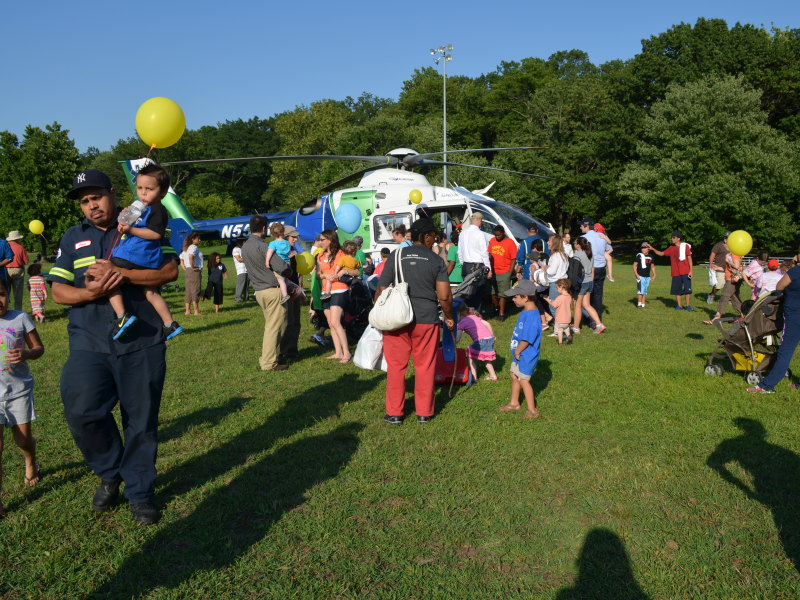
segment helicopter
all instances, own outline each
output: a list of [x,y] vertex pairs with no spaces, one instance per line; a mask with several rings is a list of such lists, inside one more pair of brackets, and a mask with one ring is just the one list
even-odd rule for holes
[[[311,155],[234,158],[165,162],[161,166],[193,164],[290,160],[344,160],[376,163],[357,171],[322,188],[322,195],[296,210],[263,214],[270,221],[294,226],[300,235],[301,245],[307,247],[323,229],[337,229],[341,243],[360,235],[364,240],[363,252],[376,260],[382,248],[394,249],[397,245],[391,234],[400,225],[409,226],[419,218],[429,218],[437,222],[448,239],[454,230],[470,226],[471,213],[480,212],[484,215],[482,228],[487,238],[492,237],[495,225],[503,226],[507,234],[518,246],[527,236],[527,225],[534,221],[539,229],[539,236],[546,240],[554,231],[552,225],[512,205],[498,201],[486,195],[494,182],[483,189],[471,191],[454,183],[453,187],[433,186],[423,174],[413,172],[414,168],[425,166],[454,166],[504,172],[549,180],[563,181],[558,178],[491,167],[458,163],[432,159],[444,152],[421,154],[409,148],[395,148],[383,156]],[[173,247],[180,254],[184,237],[192,231],[199,231],[203,240],[227,240],[230,246],[238,238],[249,236],[249,215],[229,218],[195,221],[171,187],[168,194],[162,202],[170,214],[169,227]],[[335,212],[344,203],[354,204],[360,211],[362,220],[357,230],[349,234],[336,226]],[[131,188],[135,190],[136,173],[152,159],[121,161]],[[446,153],[518,151],[546,150],[547,146],[450,150]],[[410,200],[410,193],[415,190],[420,192],[422,199],[417,205]],[[356,187],[341,189],[337,188],[360,179]]]

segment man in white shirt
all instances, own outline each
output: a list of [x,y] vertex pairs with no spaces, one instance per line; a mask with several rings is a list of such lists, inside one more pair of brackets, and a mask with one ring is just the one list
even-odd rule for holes
[[232,254],[237,274],[237,278],[235,298],[235,304],[239,304],[243,301],[249,301],[249,278],[247,273],[247,269],[242,257],[242,252],[241,248],[244,240],[240,238],[236,240]]
[[581,237],[585,238],[591,246],[594,264],[594,283],[592,292],[590,294],[590,303],[602,321],[603,292],[603,288],[606,275],[606,261],[605,254],[606,250],[610,248],[607,237],[598,233],[593,230],[594,222],[592,218],[586,217],[578,222],[581,230]]
[[[459,237],[458,252],[459,259],[462,265],[462,277],[465,277],[475,270],[484,267],[489,269],[487,279],[492,278],[491,266],[488,249],[488,241],[481,227],[483,216],[481,212],[474,212],[471,217],[471,226],[463,229]],[[466,302],[469,307],[479,311],[483,297],[484,288],[482,284]]]

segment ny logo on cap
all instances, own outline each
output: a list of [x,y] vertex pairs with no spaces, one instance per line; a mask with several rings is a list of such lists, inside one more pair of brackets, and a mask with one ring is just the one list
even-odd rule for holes
[[86,177],[85,173],[80,173],[77,177],[77,181],[78,183],[82,183],[85,182],[86,178]]

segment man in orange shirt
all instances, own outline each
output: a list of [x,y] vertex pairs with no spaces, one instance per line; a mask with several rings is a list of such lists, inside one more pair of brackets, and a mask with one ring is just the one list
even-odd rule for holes
[[506,299],[505,292],[511,288],[512,267],[516,264],[517,246],[513,240],[507,237],[505,230],[502,226],[498,225],[494,229],[495,236],[489,243],[488,250],[493,276],[489,281],[492,293],[492,300],[496,313],[494,319],[501,322],[505,320],[505,309]]

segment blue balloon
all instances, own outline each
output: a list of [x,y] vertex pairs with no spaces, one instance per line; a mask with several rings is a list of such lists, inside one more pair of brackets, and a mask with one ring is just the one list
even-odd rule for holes
[[351,203],[342,203],[336,211],[335,218],[337,226],[345,232],[349,234],[353,234],[360,228],[362,221],[362,214],[358,207]]

